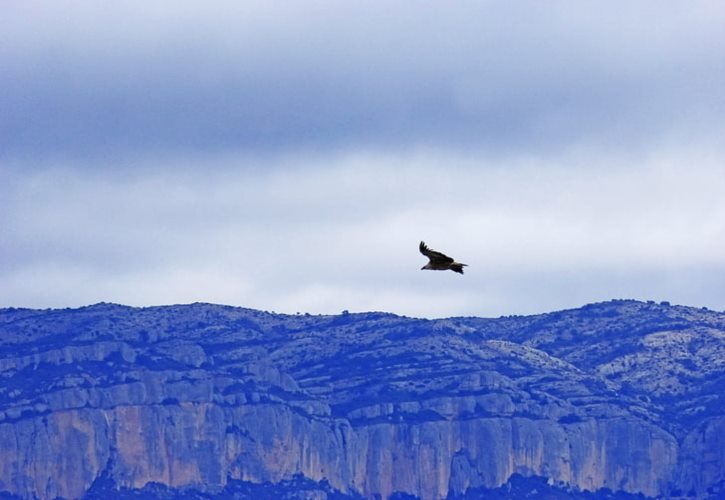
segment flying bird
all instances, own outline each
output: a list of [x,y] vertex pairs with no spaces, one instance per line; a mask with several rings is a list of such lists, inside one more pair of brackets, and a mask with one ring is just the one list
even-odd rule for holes
[[454,259],[440,252],[435,251],[428,248],[423,241],[421,241],[419,247],[420,252],[424,255],[429,258],[429,262],[420,269],[423,270],[451,270],[458,273],[463,274],[463,268],[466,264],[455,262]]

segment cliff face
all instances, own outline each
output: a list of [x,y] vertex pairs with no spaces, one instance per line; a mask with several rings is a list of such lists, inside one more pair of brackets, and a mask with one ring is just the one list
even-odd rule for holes
[[725,482],[725,313],[635,301],[618,301],[538,316],[491,319],[460,318],[432,321],[375,313],[328,316],[288,316],[207,304],[136,309],[106,303],[74,310],[0,309],[0,490],[26,498],[79,498],[101,486],[118,490],[143,488],[153,482],[177,490],[190,488],[214,494],[234,484],[283,484],[301,476],[341,496],[388,497],[399,491],[430,500],[500,486],[513,475],[547,477],[550,484],[591,491],[601,488],[648,495],[715,495]]

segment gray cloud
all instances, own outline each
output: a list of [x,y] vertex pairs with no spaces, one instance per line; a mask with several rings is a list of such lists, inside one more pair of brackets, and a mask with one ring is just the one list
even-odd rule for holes
[[613,8],[611,4],[519,3],[513,6],[492,2],[421,7],[407,2],[351,5],[318,2],[279,6],[262,3],[219,2],[211,6],[186,1],[152,8],[139,2],[94,5],[70,2],[32,3],[12,6],[0,26],[5,42],[0,52],[0,93],[2,156],[7,160],[29,158],[133,159],[149,155],[250,152],[258,154],[305,149],[309,151],[384,148],[390,150],[421,147],[467,148],[501,156],[524,150],[545,154],[580,146],[646,148],[673,135],[698,137],[722,130],[725,53],[720,35],[724,9],[710,2],[692,2],[684,9],[647,2]]
[[[421,5],[413,2],[347,3],[183,2],[131,3],[27,2],[4,5],[0,33],[0,305],[40,307],[78,305],[105,300],[138,305],[196,301],[220,302],[287,312],[330,312],[378,309],[419,316],[484,315],[539,312],[617,297],[662,300],[724,309],[725,167],[723,7],[711,2],[689,2],[681,7],[650,2],[614,6],[604,2],[464,2]],[[420,238],[470,265],[465,276],[419,271],[424,261],[415,248]]]
[[[382,309],[410,315],[495,314],[535,312],[615,297],[665,300],[721,308],[725,278],[721,250],[725,244],[725,199],[721,182],[725,173],[719,158],[668,153],[636,167],[606,159],[607,170],[535,162],[483,165],[477,156],[423,155],[357,155],[304,159],[240,169],[218,167],[211,175],[199,164],[194,173],[174,176],[163,173],[133,177],[90,177],[83,172],[54,170],[14,179],[5,204],[3,225],[8,239],[0,248],[0,303],[16,305],[67,305],[109,300],[133,304],[212,301],[290,312]],[[466,276],[419,271],[424,261],[415,248],[420,238],[469,264]],[[462,165],[460,171],[439,177],[449,164]],[[685,169],[680,166],[694,159],[696,166]],[[304,161],[305,169],[294,169],[295,161]]]

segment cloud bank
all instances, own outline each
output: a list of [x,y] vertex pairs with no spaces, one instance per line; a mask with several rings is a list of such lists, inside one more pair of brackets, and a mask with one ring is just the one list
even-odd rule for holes
[[[286,312],[332,312],[376,309],[417,316],[488,315],[536,312],[631,296],[725,309],[725,148],[725,50],[721,32],[725,11],[718,3],[701,1],[671,7],[652,2],[614,6],[610,3],[462,2],[451,4],[302,2],[293,4],[216,2],[212,5],[183,2],[140,3],[28,2],[11,4],[0,22],[0,254],[0,305],[43,307],[77,305],[104,300],[138,305],[198,301],[219,302]],[[425,259],[416,252],[420,239],[470,265],[465,276],[419,271]]]
[[11,5],[2,19],[2,64],[3,156],[10,159],[41,156],[101,159],[243,150],[260,154],[272,151],[438,147],[476,150],[504,156],[522,151],[545,154],[584,145],[606,148],[642,148],[677,137],[682,141],[722,132],[724,65],[722,37],[725,9],[712,1],[664,7],[654,1],[614,7],[611,3],[523,2],[513,6],[500,2],[435,3],[423,9],[413,2],[377,2],[355,5],[326,2],[303,2],[281,5],[267,2],[161,3],[133,3],[33,2]]

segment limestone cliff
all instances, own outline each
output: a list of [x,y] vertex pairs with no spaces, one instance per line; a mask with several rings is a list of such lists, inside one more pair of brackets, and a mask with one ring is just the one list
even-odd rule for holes
[[0,491],[26,498],[80,498],[102,487],[121,492],[157,486],[176,491],[192,489],[212,496],[240,485],[284,485],[301,478],[315,485],[317,497],[383,497],[404,493],[426,499],[453,497],[503,485],[514,475],[548,477],[549,484],[574,491],[603,489],[648,495],[717,496],[725,481],[725,314],[706,310],[634,301],[616,301],[538,316],[491,319],[459,318],[432,321],[375,313],[329,316],[285,315],[207,304],[145,308],[101,304],[73,310],[0,309]]

